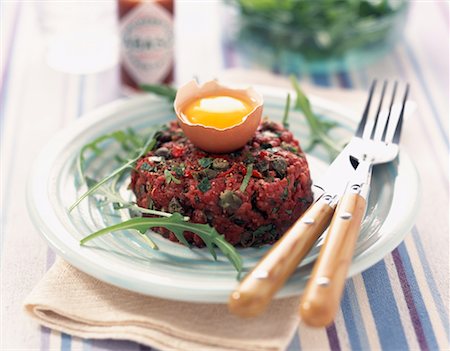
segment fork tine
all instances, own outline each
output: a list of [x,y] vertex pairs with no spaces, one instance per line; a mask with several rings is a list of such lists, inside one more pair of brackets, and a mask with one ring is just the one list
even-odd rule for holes
[[372,131],[370,137],[370,139],[374,139],[375,133],[377,126],[381,109],[382,107],[386,89],[387,83],[386,79],[383,83],[383,85],[380,100],[375,118],[374,125],[373,123]]
[[400,140],[400,137],[403,124],[404,114],[405,107],[409,91],[409,84],[407,84],[406,87],[402,105],[402,107],[397,125],[394,133],[393,140],[394,143],[398,144]]
[[357,130],[355,134],[358,137],[362,137],[365,127],[367,121],[368,115],[369,110],[373,94],[377,81],[373,79],[371,86],[368,98],[363,115],[359,123]]
[[381,140],[384,141],[385,141],[389,123],[391,113],[393,104],[395,99],[398,83],[399,82],[395,81],[390,104],[388,114],[382,136]]

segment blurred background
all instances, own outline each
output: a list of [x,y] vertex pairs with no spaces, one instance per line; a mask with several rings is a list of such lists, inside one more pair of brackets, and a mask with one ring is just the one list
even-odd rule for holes
[[[448,75],[448,2],[444,1],[431,2],[398,0],[327,0],[317,1],[279,0],[141,1],[133,0],[65,2],[2,2],[2,90],[15,84],[8,79],[34,79],[32,85],[47,86],[38,92],[50,98],[52,91],[60,91],[62,83],[90,89],[83,104],[89,107],[106,102],[144,83],[163,83],[179,84],[195,77],[201,81],[220,76],[220,72],[234,67],[269,72],[280,75],[294,74],[304,80],[320,85],[330,85],[333,80],[350,81],[349,74],[364,86],[374,74],[383,77],[400,76],[405,61],[411,62],[414,69],[421,61],[430,59],[433,65],[422,69]],[[447,59],[432,58],[438,53]],[[20,67],[21,72],[16,72],[15,67]]]

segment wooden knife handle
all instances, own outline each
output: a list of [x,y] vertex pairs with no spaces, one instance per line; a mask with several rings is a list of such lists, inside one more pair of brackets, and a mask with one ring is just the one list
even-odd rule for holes
[[228,304],[228,308],[232,313],[242,317],[253,317],[259,315],[266,309],[275,293],[280,289],[312,247],[313,245],[329,224],[333,214],[335,206],[331,205],[332,200],[331,196],[324,196],[316,202],[304,213],[263,258],[258,264],[243,280],[237,288],[230,296]]
[[300,303],[300,309],[299,311],[302,321],[311,326],[318,327],[328,326],[333,320],[338,310],[345,282],[359,232],[366,205],[366,200],[358,193],[345,193],[341,199],[333,217],[327,236],[319,254],[318,259],[313,268],[313,270]]

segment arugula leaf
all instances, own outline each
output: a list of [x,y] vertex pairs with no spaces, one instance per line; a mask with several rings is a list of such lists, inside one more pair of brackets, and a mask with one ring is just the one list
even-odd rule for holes
[[288,93],[287,96],[285,107],[284,114],[283,118],[282,123],[285,129],[287,129],[289,128],[289,124],[288,120],[290,107],[290,93]]
[[216,246],[223,253],[232,264],[238,272],[242,271],[243,264],[242,259],[234,247],[225,240],[223,235],[219,234],[217,230],[207,224],[191,223],[184,221],[183,216],[178,213],[174,213],[170,217],[160,218],[153,218],[143,217],[133,218],[124,222],[113,225],[102,229],[87,236],[80,241],[80,245],[84,245],[89,241],[106,234],[117,231],[133,229],[138,231],[143,234],[149,229],[155,227],[163,227],[173,232],[176,236],[178,240],[188,246],[189,244],[184,237],[183,233],[187,231],[197,234],[204,242],[212,256],[217,259],[215,248]]
[[176,89],[172,87],[167,85],[153,84],[143,84],[145,85],[140,85],[140,88],[144,91],[152,93],[166,98],[169,102],[173,102],[175,99],[177,91]]
[[252,175],[253,169],[253,164],[249,164],[247,167],[246,174],[244,177],[243,181],[240,187],[240,191],[244,193],[249,183],[250,179]]
[[305,149],[305,151],[310,151],[318,144],[323,145],[327,151],[331,160],[335,158],[344,146],[334,141],[328,134],[330,130],[338,125],[336,122],[323,121],[313,113],[310,102],[300,87],[295,77],[291,75],[291,82],[297,94],[295,106],[296,109],[301,111],[306,118],[310,131],[310,143]]
[[[148,139],[146,143],[142,146],[139,152],[134,157],[130,159],[125,163],[114,170],[108,175],[91,187],[74,202],[69,208],[69,213],[83,200],[88,196],[92,194],[101,187],[101,186],[117,176],[121,176],[125,171],[133,167],[133,166],[138,159],[153,149],[156,143],[156,139],[157,138],[153,137]],[[83,154],[86,149],[84,147],[80,153],[79,158],[83,158]],[[82,179],[84,175],[83,167],[80,167]]]
[[109,140],[114,140],[120,143],[122,149],[128,152],[142,145],[142,141],[140,139],[132,129],[127,129],[126,131],[120,130],[100,136],[87,144],[83,146],[79,153],[77,161],[77,170],[80,178],[83,178],[84,169],[86,161],[86,157],[85,154],[89,151],[93,152],[98,158],[103,152],[101,145],[105,142]]

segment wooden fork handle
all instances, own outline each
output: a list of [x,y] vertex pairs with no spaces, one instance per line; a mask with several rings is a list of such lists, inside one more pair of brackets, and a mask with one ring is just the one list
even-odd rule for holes
[[232,313],[242,317],[251,317],[259,315],[266,309],[275,293],[280,289],[312,247],[318,238],[329,224],[333,214],[335,205],[332,204],[332,199],[329,195],[320,199],[311,206],[283,236],[263,258],[258,264],[243,280],[237,288],[230,296],[228,304],[228,308]]
[[300,309],[299,311],[302,321],[311,326],[318,327],[328,326],[333,320],[339,307],[342,294],[350,263],[351,263],[356,241],[359,233],[362,220],[365,211],[366,201],[359,193],[345,193],[341,199],[333,217],[328,233],[320,252],[300,303]]

